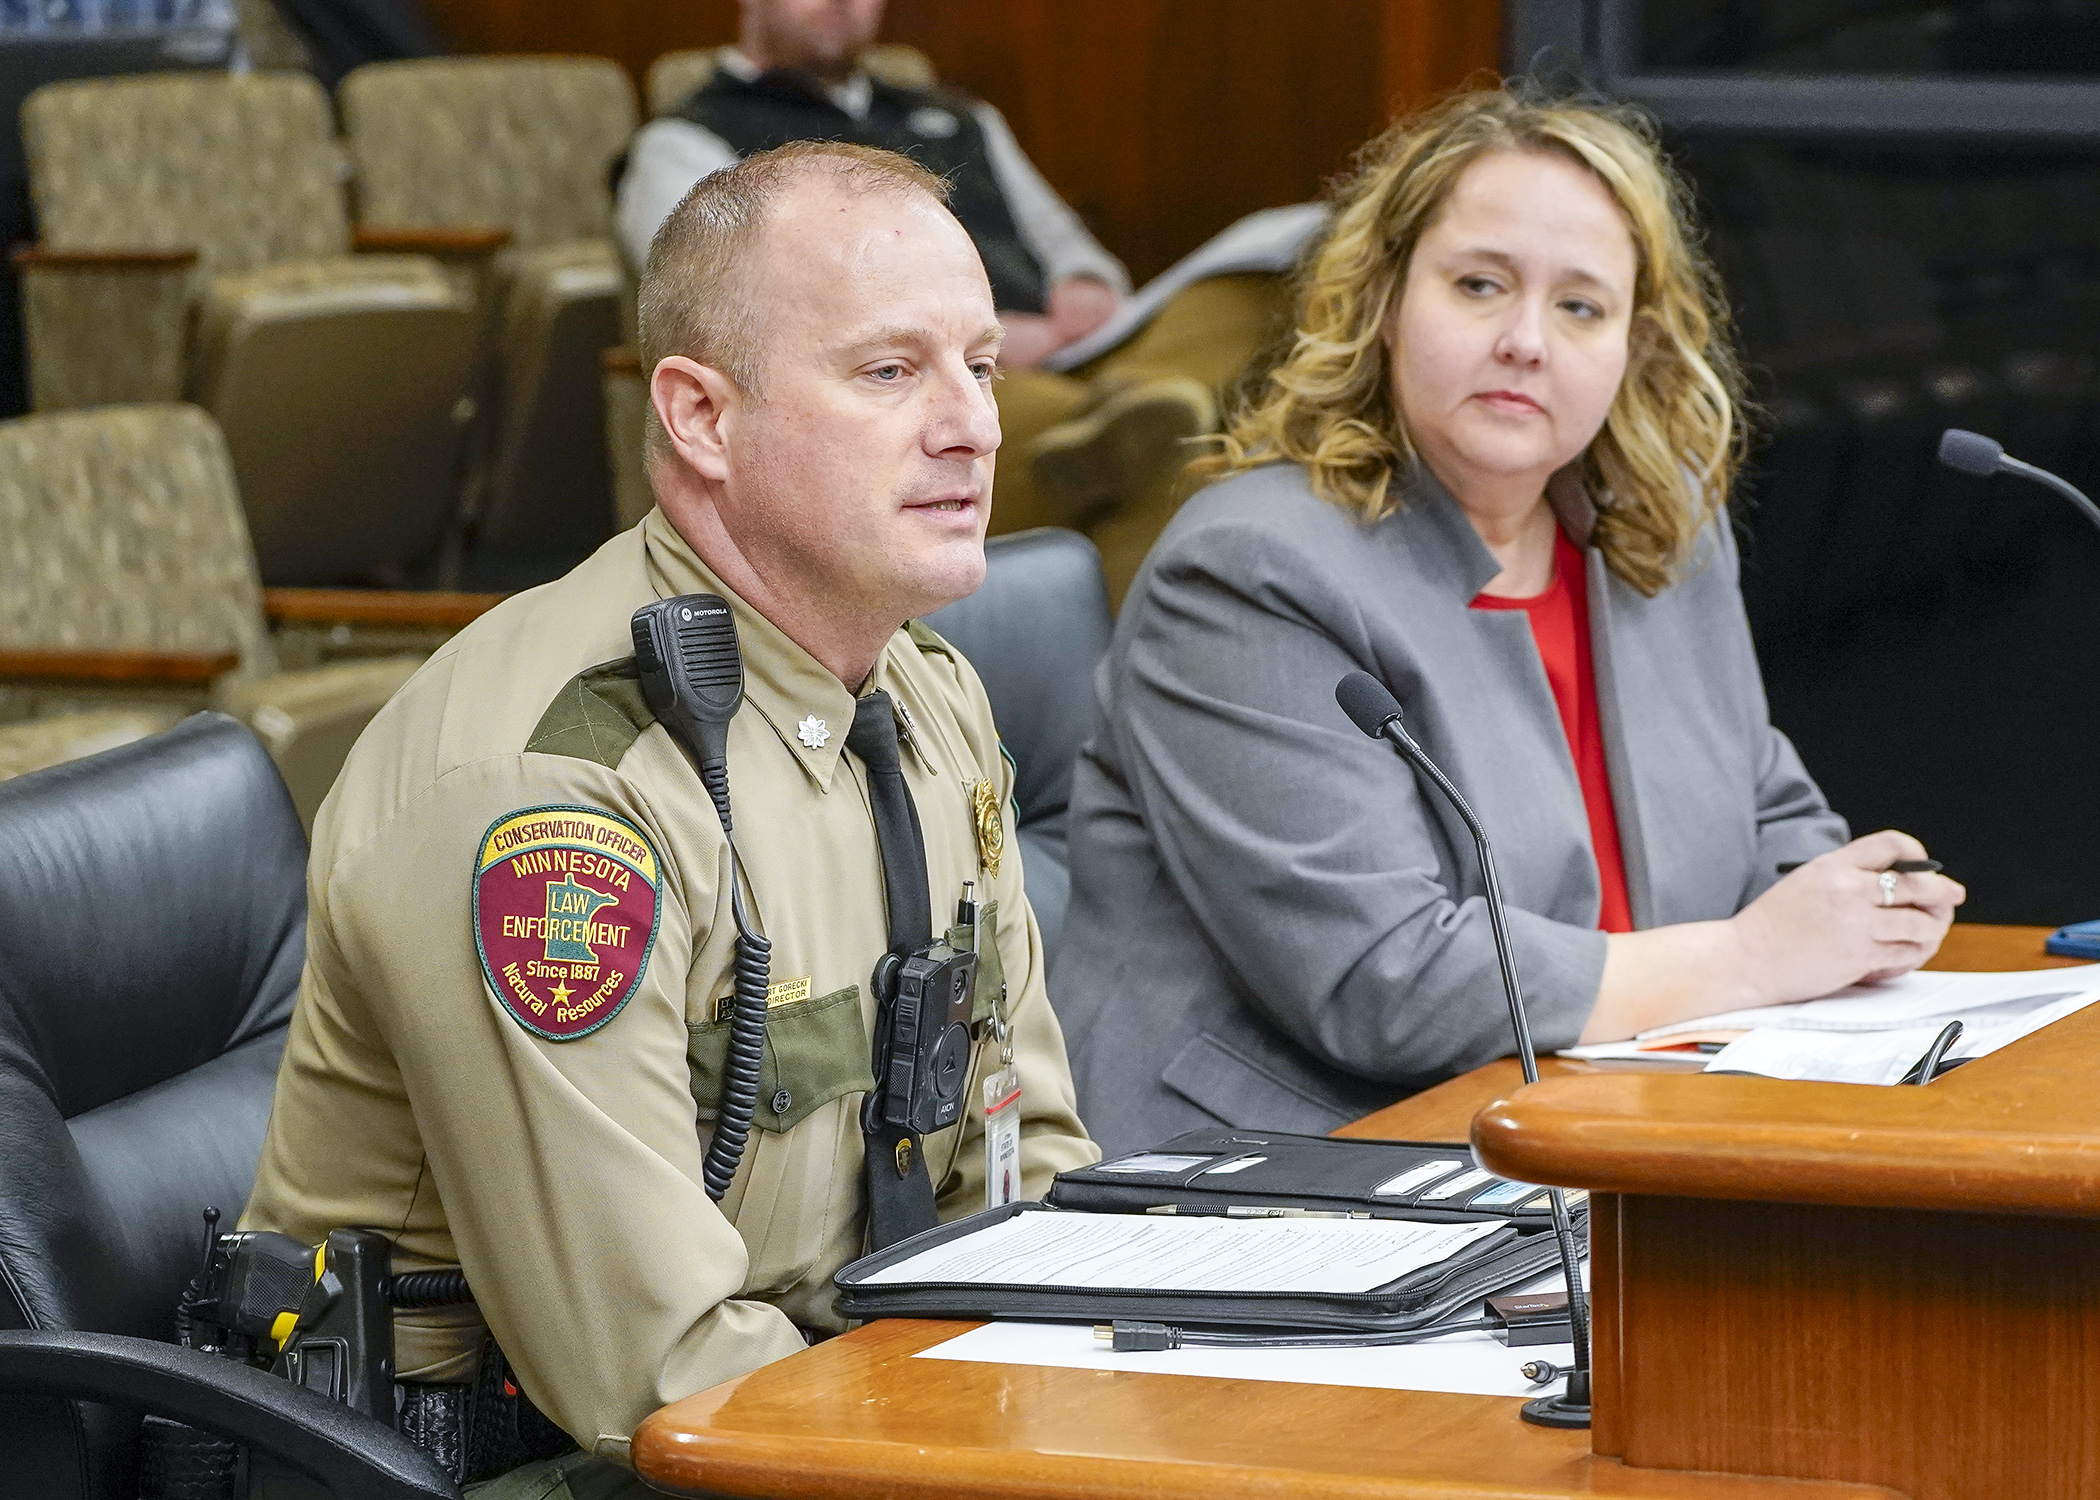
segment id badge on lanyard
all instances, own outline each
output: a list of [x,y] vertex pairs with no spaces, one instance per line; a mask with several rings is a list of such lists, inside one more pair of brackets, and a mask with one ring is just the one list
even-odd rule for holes
[[1018,1069],[1009,1062],[983,1081],[986,1207],[996,1209],[1020,1197],[1020,1079]]
[[997,1208],[1012,1202],[1021,1195],[1021,1171],[1020,1162],[1021,1078],[1014,1058],[1003,984],[994,1005],[993,1022],[1000,1051],[1000,1066],[983,1083],[986,1208]]

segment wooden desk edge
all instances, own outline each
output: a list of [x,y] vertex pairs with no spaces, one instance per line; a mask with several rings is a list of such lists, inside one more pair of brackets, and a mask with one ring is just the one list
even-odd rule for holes
[[[1089,1500],[1208,1500],[1220,1494],[1287,1500],[1656,1500],[1903,1500],[1888,1488],[1850,1483],[1636,1469],[1588,1453],[1586,1433],[1525,1427],[1515,1413],[1521,1399],[1353,1388],[1281,1385],[1277,1402],[1420,1403],[1447,1419],[1457,1403],[1475,1408],[1474,1421],[1507,1425],[1510,1442],[1559,1455],[1550,1462],[1575,1469],[1568,1480],[1350,1472],[1297,1466],[1280,1445],[1276,1463],[1240,1464],[1193,1448],[1170,1457],[958,1442],[942,1448],[923,1438],[857,1436],[837,1430],[762,1425],[786,1393],[833,1383],[846,1365],[853,1384],[871,1391],[902,1379],[917,1352],[961,1334],[975,1323],[887,1319],[672,1404],[646,1418],[632,1438],[634,1467],[653,1485],[694,1495],[743,1494],[828,1500],[877,1494],[921,1500],[981,1500],[987,1496],[1085,1496]],[[1052,1369],[1032,1372],[1078,1388],[1107,1374],[1122,1388],[1170,1395],[1237,1394],[1269,1384],[1202,1377]],[[1013,1367],[946,1363],[914,1371],[926,1382],[997,1384]],[[740,1424],[735,1408],[748,1394],[760,1420]],[[824,1372],[797,1383],[786,1366]]]

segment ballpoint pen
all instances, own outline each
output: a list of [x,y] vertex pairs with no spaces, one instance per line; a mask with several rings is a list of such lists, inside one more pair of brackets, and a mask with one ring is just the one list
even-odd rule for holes
[[[1937,860],[1925,859],[1921,860],[1899,860],[1886,867],[1886,873],[1905,874],[1938,873],[1945,867]],[[1776,867],[1776,872],[1783,876],[1801,867],[1802,861],[1780,863]]]
[[1367,1212],[1252,1205],[1207,1206],[1168,1203],[1148,1207],[1144,1212],[1156,1216],[1213,1217],[1244,1219],[1298,1218],[1325,1219],[1368,1219],[1375,1216]]

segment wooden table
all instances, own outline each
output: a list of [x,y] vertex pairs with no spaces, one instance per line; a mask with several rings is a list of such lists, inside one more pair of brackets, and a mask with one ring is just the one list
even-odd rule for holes
[[[1591,1434],[1535,1428],[1518,1420],[1519,1399],[912,1359],[970,1324],[892,1319],[876,1323],[662,1409],[634,1435],[633,1456],[642,1475],[670,1493],[782,1497],[1054,1497],[1361,1497],[1387,1500],[1549,1500],[1580,1496],[1644,1500],[1863,1500],[1903,1493],[1880,1485],[1640,1468],[1591,1452]],[[1382,1110],[1342,1134],[1460,1141],[1483,1106],[1505,1101],[1522,1080],[1513,1061],[1494,1064]],[[1997,969],[2043,966],[2040,929],[1955,928],[1937,967]],[[1585,1065],[1547,1059],[1541,1089],[1608,1076]],[[1670,1353],[1686,1387],[1700,1386],[1700,1347],[1691,1344]],[[2075,1490],[2034,1490],[2036,1500],[2071,1496]],[[1980,1062],[1948,1076],[1947,1085],[1984,1066]],[[2085,1370],[2068,1367],[2061,1378],[2082,1383]],[[1920,1391],[1943,1389],[1926,1371]],[[2083,1350],[2048,1349],[2064,1359]]]

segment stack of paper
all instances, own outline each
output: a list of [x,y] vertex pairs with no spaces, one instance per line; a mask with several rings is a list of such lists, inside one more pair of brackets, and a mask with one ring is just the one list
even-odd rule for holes
[[1190,1292],[1363,1293],[1445,1260],[1502,1226],[1495,1223],[1431,1223],[1401,1220],[1157,1218],[1132,1214],[1021,1213],[986,1229],[944,1242],[867,1276],[866,1284],[954,1283]]
[[1718,1014],[1659,1028],[1626,1042],[1575,1047],[1560,1055],[1594,1060],[1665,1057],[1693,1042],[1724,1043],[1703,1060],[1708,1071],[1745,1072],[1780,1078],[1882,1084],[1896,1084],[1915,1064],[1950,1020],[1962,1020],[1963,1032],[1946,1057],[1963,1060],[1984,1055],[2100,999],[2100,964],[2069,968],[2002,973],[1916,972],[1881,984],[1853,986],[1820,1000]]

